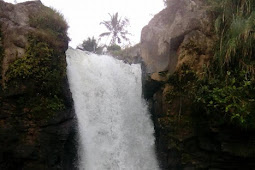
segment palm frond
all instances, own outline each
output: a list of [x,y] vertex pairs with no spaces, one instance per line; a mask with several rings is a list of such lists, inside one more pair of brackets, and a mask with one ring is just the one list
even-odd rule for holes
[[112,33],[110,32],[107,32],[100,34],[99,37],[108,36]]
[[116,42],[121,43],[121,39],[127,40],[128,38],[125,36],[130,34],[128,32],[126,29],[126,26],[129,25],[129,20],[127,18],[121,19],[123,18],[119,17],[118,12],[117,13],[110,15],[112,14],[108,13],[110,17],[110,20],[108,21],[104,21],[99,24],[104,24],[109,31],[109,32],[104,33],[100,34],[100,37],[105,36],[110,36],[108,35],[112,34],[111,44],[115,44]]
[[110,31],[114,30],[113,29],[113,28],[110,22],[108,21],[104,21],[99,23],[102,24]]

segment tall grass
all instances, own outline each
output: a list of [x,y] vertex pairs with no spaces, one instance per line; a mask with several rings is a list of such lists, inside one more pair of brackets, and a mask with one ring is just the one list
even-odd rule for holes
[[228,69],[232,69],[238,67],[247,71],[254,76],[255,72],[255,58],[254,54],[255,48],[255,0],[210,0],[209,3],[212,8],[211,8],[216,17],[215,22],[215,30],[217,35],[219,39],[215,52],[215,58],[221,71],[221,72]]
[[47,41],[55,46],[63,46],[63,44],[57,44],[60,42],[65,42],[69,40],[68,36],[67,35],[68,25],[62,14],[56,10],[55,9],[44,6],[42,6],[42,7],[38,12],[30,14],[30,26],[36,28],[36,30],[35,34]]

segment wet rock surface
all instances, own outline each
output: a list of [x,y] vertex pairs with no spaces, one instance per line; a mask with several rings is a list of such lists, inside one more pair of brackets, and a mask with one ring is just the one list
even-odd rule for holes
[[193,170],[197,169],[216,170],[240,170],[242,169],[253,170],[255,166],[254,160],[255,156],[255,142],[254,130],[248,130],[242,129],[226,124],[217,123],[213,124],[204,112],[194,107],[186,96],[174,97],[169,98],[174,89],[168,78],[170,76],[184,64],[198,74],[202,72],[203,68],[207,66],[213,56],[213,46],[216,41],[210,14],[206,10],[202,1],[197,0],[191,1],[175,0],[171,0],[169,5],[152,19],[147,26],[143,27],[141,38],[141,55],[144,62],[143,71],[143,93],[150,106],[150,110],[155,127],[156,145],[159,162],[163,170]]
[[[4,53],[3,58],[1,58],[1,64],[0,107],[0,169],[7,170],[18,170],[22,169],[26,170],[35,169],[41,170],[48,169],[75,169],[75,160],[77,151],[75,147],[77,146],[76,141],[77,136],[76,131],[76,120],[73,107],[73,102],[66,76],[63,75],[59,84],[54,87],[60,90],[59,95],[64,106],[62,109],[58,109],[54,112],[48,113],[47,112],[31,110],[32,97],[39,96],[38,87],[35,79],[14,79],[19,83],[7,85],[6,80],[6,73],[10,65],[16,60],[24,57],[29,44],[28,40],[29,34],[38,31],[36,28],[30,26],[29,15],[38,11],[43,10],[43,4],[39,1],[26,2],[15,5],[0,1],[0,22],[2,39],[0,43]],[[63,40],[66,45],[59,52],[63,58],[58,63],[65,65],[65,52],[67,48],[68,40]],[[55,42],[63,41],[59,39]]]

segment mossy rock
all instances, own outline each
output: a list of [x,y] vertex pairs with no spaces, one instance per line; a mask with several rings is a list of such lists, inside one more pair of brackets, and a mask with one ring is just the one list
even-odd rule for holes
[[14,61],[9,67],[6,73],[7,80],[6,83],[6,91],[11,90],[8,91],[16,92],[20,91],[21,95],[19,99],[19,107],[22,108],[26,107],[29,112],[36,117],[41,118],[44,116],[45,118],[49,116],[49,114],[61,110],[65,108],[62,97],[61,83],[65,77],[65,64],[64,55],[54,50],[54,48],[47,43],[36,37],[30,34],[29,39],[29,45],[26,50],[25,56]]

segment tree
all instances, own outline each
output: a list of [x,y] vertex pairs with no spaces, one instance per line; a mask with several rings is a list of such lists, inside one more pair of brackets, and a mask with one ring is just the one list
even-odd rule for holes
[[119,44],[121,43],[121,39],[124,39],[125,41],[129,41],[129,39],[127,37],[128,34],[130,34],[126,29],[126,28],[129,24],[129,20],[126,18],[125,17],[122,21],[122,18],[119,18],[118,13],[117,11],[117,13],[112,15],[110,14],[109,14],[111,19],[108,21],[104,21],[99,24],[103,24],[108,30],[108,32],[105,32],[99,35],[100,37],[109,36],[107,37],[112,36],[111,42],[110,43],[111,45],[116,44],[116,40]]
[[88,39],[83,41],[82,46],[83,50],[85,50],[91,52],[96,52],[96,51],[98,47],[98,45],[96,40],[93,36],[92,38],[89,37]]

